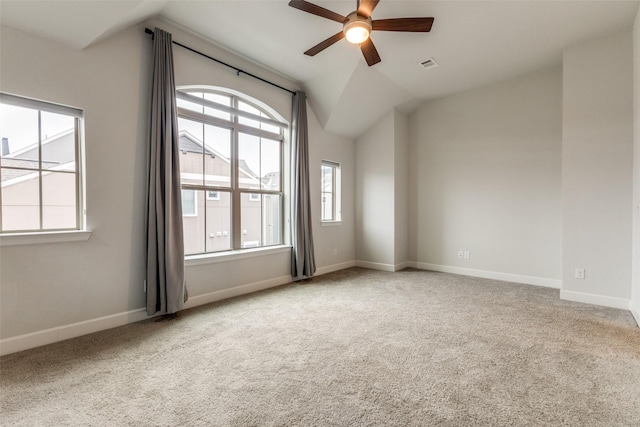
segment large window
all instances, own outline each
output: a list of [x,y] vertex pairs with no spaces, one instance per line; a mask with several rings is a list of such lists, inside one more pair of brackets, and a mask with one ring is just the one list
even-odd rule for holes
[[284,130],[288,125],[277,119],[264,108],[249,100],[237,95],[220,91],[190,88],[177,90],[180,144],[180,156],[185,251],[187,255],[207,253],[255,247],[278,245],[283,242],[283,152]]
[[341,186],[340,167],[339,163],[323,160],[321,166],[321,221],[326,222],[337,222],[341,220],[341,201],[340,192]]
[[4,233],[73,230],[82,229],[84,225],[81,171],[81,143],[83,111],[79,109],[4,93],[0,93],[0,130],[2,141],[0,152],[1,185],[0,190],[0,232]]

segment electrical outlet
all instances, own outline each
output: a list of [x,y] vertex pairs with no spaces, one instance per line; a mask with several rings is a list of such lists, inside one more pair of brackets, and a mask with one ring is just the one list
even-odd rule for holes
[[458,258],[463,259],[464,259],[464,251],[458,251]]
[[470,259],[470,252],[468,251],[464,251],[464,259],[468,259],[466,260]]
[[585,279],[585,269],[583,268],[576,268],[575,271],[575,278],[578,279]]
[[333,255],[336,256],[338,255],[338,251],[337,248],[334,248],[333,251]]

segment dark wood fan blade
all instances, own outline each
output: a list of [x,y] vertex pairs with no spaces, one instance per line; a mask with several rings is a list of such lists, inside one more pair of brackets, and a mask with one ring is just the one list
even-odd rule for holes
[[381,62],[381,59],[373,43],[369,37],[365,42],[361,43],[360,46],[362,52],[368,65],[371,66]]
[[307,50],[304,54],[309,56],[313,56],[327,48],[345,37],[344,33],[345,32],[341,31],[321,42],[315,46]]
[[340,23],[344,23],[347,18],[334,12],[303,0],[291,0],[288,5],[290,6],[303,11],[328,19],[336,21]]
[[430,17],[428,18],[397,18],[376,20],[372,21],[372,30],[383,31],[415,32],[429,32],[435,19]]
[[370,17],[373,11],[379,2],[381,0],[361,0],[357,12],[357,14],[365,17],[368,18]]

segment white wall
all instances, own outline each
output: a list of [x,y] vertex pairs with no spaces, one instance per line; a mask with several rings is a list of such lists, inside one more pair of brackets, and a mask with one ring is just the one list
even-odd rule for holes
[[145,306],[142,286],[144,263],[145,140],[147,133],[147,112],[150,52],[149,41],[140,28],[130,30],[82,52],[18,31],[2,27],[0,51],[1,58],[0,87],[2,91],[85,108],[88,226],[95,231],[88,242],[4,247],[1,255],[0,300],[0,338],[5,339],[139,308]]
[[394,160],[395,176],[394,201],[395,211],[394,218],[395,226],[394,239],[395,243],[394,254],[394,263],[398,269],[402,268],[409,260],[408,252],[409,244],[409,225],[408,221],[409,201],[409,174],[408,170],[409,156],[409,121],[407,115],[398,111],[394,111]]
[[[144,33],[144,27],[159,26],[173,33],[174,39],[294,90],[294,83],[161,21],[135,27],[81,51],[7,27],[2,27],[0,51],[0,90],[84,108],[86,120],[87,194],[88,227],[94,232],[88,241],[82,242],[3,247],[0,262],[0,351],[5,353],[43,344],[144,318],[145,296],[143,290],[145,245],[144,236],[146,153],[151,64],[151,38]],[[326,134],[319,127],[312,111],[308,111],[310,124],[310,158],[312,186],[319,188],[321,157],[342,162],[345,197],[343,201],[343,226],[329,232],[314,225],[318,268],[322,272],[354,259],[353,204],[354,173],[353,141]],[[287,282],[290,278],[289,250],[275,254],[211,264],[187,265],[186,277],[190,295],[189,306]],[[176,47],[174,51],[177,84],[206,84],[230,87],[266,102],[286,118],[290,118],[291,102],[290,94],[268,86]],[[339,249],[339,255],[327,257],[325,244]],[[319,211],[319,198],[317,194],[314,208]]]
[[[623,308],[628,308],[631,291],[632,206],[633,140],[632,39],[630,33],[623,33],[580,44],[565,51],[563,57],[563,120],[562,161],[563,251],[562,298]],[[574,268],[584,268],[586,273],[584,281],[574,278]]]
[[[410,116],[409,178],[410,184],[410,222],[409,255],[418,267],[558,287],[561,276],[561,186],[562,74],[559,68],[538,72],[476,90],[427,103]],[[458,251],[469,251],[469,259],[458,259]]]
[[635,20],[633,34],[633,57],[634,63],[633,68],[634,84],[634,145],[633,152],[634,164],[633,201],[633,243],[632,262],[633,266],[632,279],[632,297],[631,310],[635,317],[637,323],[640,325],[640,9]]
[[377,266],[384,269],[393,269],[394,261],[394,176],[395,172],[394,157],[394,114],[391,112],[386,115],[374,126],[356,140],[356,227],[355,231],[356,247],[356,260],[360,265]]
[[[311,201],[313,210],[312,215],[316,263],[318,267],[318,273],[323,273],[346,267],[352,266],[355,258],[355,142],[349,139],[322,131],[320,123],[309,107],[308,109],[308,123],[310,135],[315,135],[313,142],[310,146],[309,151],[310,168],[313,172],[310,178],[310,185]],[[322,160],[327,160],[340,163],[341,167],[341,205],[342,219],[339,225],[321,225],[321,178],[320,167]]]

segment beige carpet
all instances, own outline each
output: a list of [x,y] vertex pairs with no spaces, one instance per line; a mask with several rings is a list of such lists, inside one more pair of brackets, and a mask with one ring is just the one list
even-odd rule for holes
[[286,286],[185,311],[172,320],[143,322],[0,358],[1,425],[166,426],[354,426],[470,426],[474,425],[589,426],[640,426],[640,331],[629,312],[561,301],[556,290],[417,270],[389,273],[354,268],[316,278],[303,284]]

